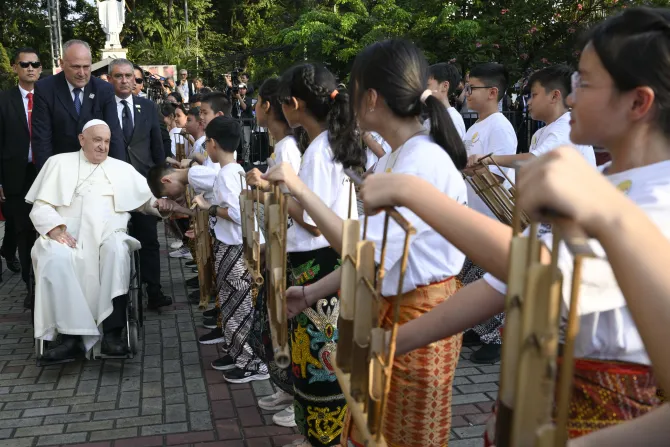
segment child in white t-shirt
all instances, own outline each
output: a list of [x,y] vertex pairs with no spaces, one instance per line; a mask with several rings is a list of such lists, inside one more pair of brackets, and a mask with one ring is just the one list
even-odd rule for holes
[[[529,80],[531,95],[528,104],[529,113],[532,119],[546,123],[546,125],[534,133],[528,153],[509,155],[493,155],[493,160],[499,165],[505,167],[512,167],[513,162],[528,160],[548,152],[562,145],[571,145],[577,149],[592,166],[596,166],[595,154],[592,146],[584,145],[574,145],[570,139],[570,113],[566,101],[571,89],[571,77],[573,70],[565,65],[557,65],[542,69],[533,73]],[[490,158],[481,160],[487,164],[491,164]]]
[[363,135],[363,141],[367,147],[366,152],[366,159],[365,170],[368,171],[375,166],[378,161],[387,154],[391,152],[391,148],[381,136],[375,132],[365,132]]
[[210,217],[210,227],[215,238],[214,245],[215,268],[217,281],[217,295],[221,310],[218,327],[199,339],[200,344],[209,344],[222,343],[225,356],[213,362],[212,368],[223,371],[223,378],[230,383],[245,383],[256,380],[265,380],[269,378],[267,366],[253,351],[248,341],[253,321],[253,310],[251,293],[252,283],[251,275],[245,266],[239,200],[242,189],[241,174],[244,175],[244,170],[234,159],[234,149],[239,145],[241,129],[237,120],[222,116],[211,119],[206,129],[206,147],[212,161],[222,165],[213,184],[213,199],[211,203],[201,195],[195,196],[194,201],[200,209],[208,210]]
[[[453,64],[439,63],[429,67],[429,77],[427,87],[437,99],[443,102],[454,126],[461,139],[465,140],[466,128],[462,115],[450,104],[449,97],[454,94],[461,80],[461,75],[457,67]],[[430,131],[431,121],[427,118],[424,122],[425,129]]]

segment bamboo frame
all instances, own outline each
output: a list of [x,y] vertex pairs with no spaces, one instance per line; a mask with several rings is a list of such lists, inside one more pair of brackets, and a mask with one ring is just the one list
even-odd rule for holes
[[257,217],[260,207],[260,193],[258,189],[252,190],[250,186],[246,185],[244,173],[240,172],[241,191],[240,198],[240,210],[243,241],[244,262],[246,267],[252,276],[252,280],[257,287],[264,285],[264,279],[260,271],[261,259],[260,229]]
[[[506,301],[506,320],[503,343],[500,386],[495,440],[497,447],[564,447],[567,441],[567,425],[574,367],[574,345],[579,323],[577,311],[581,278],[581,266],[584,259],[595,256],[588,244],[588,239],[580,229],[570,222],[560,219],[554,220],[551,260],[549,264],[541,261],[541,243],[537,237],[538,222],[531,222],[528,235],[521,235],[521,210],[515,207],[513,211],[512,227],[514,232],[510,252],[510,263]],[[555,392],[562,302],[561,296],[563,276],[558,266],[559,248],[564,242],[574,259],[569,313],[558,392]],[[555,395],[558,395],[556,423],[551,420]]]
[[[403,283],[408,261],[410,237],[416,230],[394,209],[385,209],[384,229],[379,267],[375,265],[375,243],[365,239],[367,235],[367,215],[365,219],[363,240],[360,240],[360,233],[354,234],[355,225],[345,221],[343,243],[343,269],[348,261],[356,268],[356,279],[350,278],[348,283],[344,283],[345,270],[343,270],[342,290],[349,294],[341,298],[341,306],[350,312],[352,303],[355,311],[353,315],[353,331],[349,333],[340,330],[337,351],[333,364],[336,375],[351,412],[353,421],[356,425],[365,445],[383,447],[387,445],[382,432],[382,424],[388,400],[395,354],[400,302],[402,295]],[[401,264],[397,293],[391,300],[393,312],[393,322],[388,346],[386,345],[387,331],[380,327],[380,308],[384,298],[381,293],[384,274],[384,262],[386,251],[388,228],[392,219],[405,231],[404,247]],[[345,170],[352,183],[361,183],[360,177],[352,171]],[[356,241],[356,258],[351,253],[351,247]],[[343,370],[341,366],[350,367],[350,373]],[[355,290],[355,296],[351,295],[351,290]]]
[[[493,159],[493,154],[488,154],[480,159],[480,162],[474,168],[473,176],[463,175],[465,180],[497,218],[502,222],[510,226],[513,224],[516,189],[513,181],[506,175],[504,171]],[[484,164],[483,160],[490,160],[490,164],[494,165],[499,168],[506,180],[512,185],[508,190],[490,170],[488,165]],[[528,216],[523,212],[519,215],[522,229],[529,224]]]
[[208,210],[199,210],[194,206],[193,199],[195,193],[189,185],[185,194],[186,198],[187,206],[195,211],[195,216],[191,218],[191,227],[194,231],[195,259],[197,265],[200,294],[199,309],[206,309],[209,303],[211,297],[215,292],[216,275],[214,269],[214,259],[211,235],[209,229],[209,217]]
[[[290,366],[291,360],[288,344],[288,315],[286,299],[287,257],[288,195],[277,185],[273,185],[272,190],[264,194],[265,218],[264,222],[266,238],[265,251],[266,272],[269,279],[266,289],[267,295],[267,303],[274,360],[280,368],[286,368]],[[268,168],[276,165],[273,159],[268,159]]]

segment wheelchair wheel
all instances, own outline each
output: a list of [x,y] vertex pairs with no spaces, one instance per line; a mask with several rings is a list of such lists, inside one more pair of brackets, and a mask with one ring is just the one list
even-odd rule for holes
[[128,329],[129,347],[132,354],[135,355],[137,354],[139,345],[139,329],[137,321],[130,321],[128,325]]

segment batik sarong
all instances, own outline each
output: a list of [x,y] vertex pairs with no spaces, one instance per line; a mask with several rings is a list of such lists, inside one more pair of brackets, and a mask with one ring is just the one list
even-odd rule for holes
[[[576,359],[573,382],[573,391],[570,402],[570,410],[567,429],[569,438],[576,438],[641,416],[649,412],[661,404],[652,372],[649,366],[629,363],[583,359]],[[495,433],[495,414],[487,424],[484,446],[490,447]]]
[[[486,321],[471,328],[480,338],[481,342],[487,344],[502,344],[500,329],[504,324],[504,319],[505,315],[504,312],[496,315]],[[464,266],[457,277],[464,286],[472,283],[482,278],[486,272],[481,268],[475,264],[467,257]]]
[[[451,401],[452,385],[461,350],[462,334],[458,334],[395,358],[387,408],[383,423],[383,433],[388,446],[406,447],[445,446],[449,442],[451,423]],[[458,290],[459,282],[454,276],[445,281],[422,287],[403,295],[401,300],[399,324],[403,324],[419,317],[446,300]],[[356,446],[362,446],[361,440],[349,416],[345,433],[349,433],[349,441]],[[383,309],[382,320],[384,328],[390,329],[392,325],[391,303],[387,300]]]
[[[339,299],[336,294],[322,299],[290,321],[291,354],[292,358],[291,374],[295,392],[294,397],[295,421],[301,434],[307,437],[312,446],[330,446],[339,444],[347,408],[346,403],[332,366],[332,356],[335,351],[338,337],[337,324],[339,313]],[[318,281],[339,267],[340,263],[337,253],[328,247],[308,252],[289,253],[288,260],[294,285],[303,286]]]
[[220,306],[219,323],[224,337],[223,350],[234,359],[237,367],[241,369],[267,373],[267,366],[255,355],[248,342],[248,338],[251,331],[253,320],[253,314],[251,290],[252,284],[251,276],[244,263],[242,245],[226,245],[217,240],[214,243],[217,300]]

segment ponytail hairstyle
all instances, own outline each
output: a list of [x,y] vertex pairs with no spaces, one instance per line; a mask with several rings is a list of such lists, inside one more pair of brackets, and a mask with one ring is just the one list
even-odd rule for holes
[[426,87],[429,75],[429,66],[422,52],[411,42],[401,39],[393,39],[375,43],[365,48],[356,58],[352,68],[350,80],[350,89],[356,96],[351,106],[357,111],[367,89],[375,89],[393,113],[399,117],[406,118],[413,117],[420,118],[424,110],[431,122],[430,134],[434,141],[446,151],[458,170],[466,168],[467,158],[465,147],[443,103],[432,95],[427,96],[423,104],[421,99]]
[[601,62],[612,78],[616,89],[622,92],[626,92],[645,85],[654,91],[655,115],[656,126],[670,139],[670,8],[657,8],[637,7],[627,9],[621,13],[605,20],[594,27],[587,36],[586,43],[591,43]]
[[293,130],[293,134],[296,140],[300,153],[303,155],[309,145],[309,136],[303,127],[298,127]]
[[366,158],[359,139],[354,132],[355,126],[352,127],[353,117],[349,102],[349,96],[347,92],[337,90],[337,83],[333,74],[320,64],[310,63],[304,63],[294,66],[287,71],[280,77],[279,95],[284,103],[289,103],[293,97],[304,101],[307,109],[314,119],[327,125],[330,145],[334,154],[334,160],[342,164],[345,168],[354,167],[361,167],[365,165]]
[[258,96],[262,97],[263,103],[270,103],[270,108],[269,113],[273,115],[276,120],[288,126],[288,122],[282,110],[282,102],[278,93],[279,91],[280,82],[278,78],[270,78],[263,83],[258,92]]

